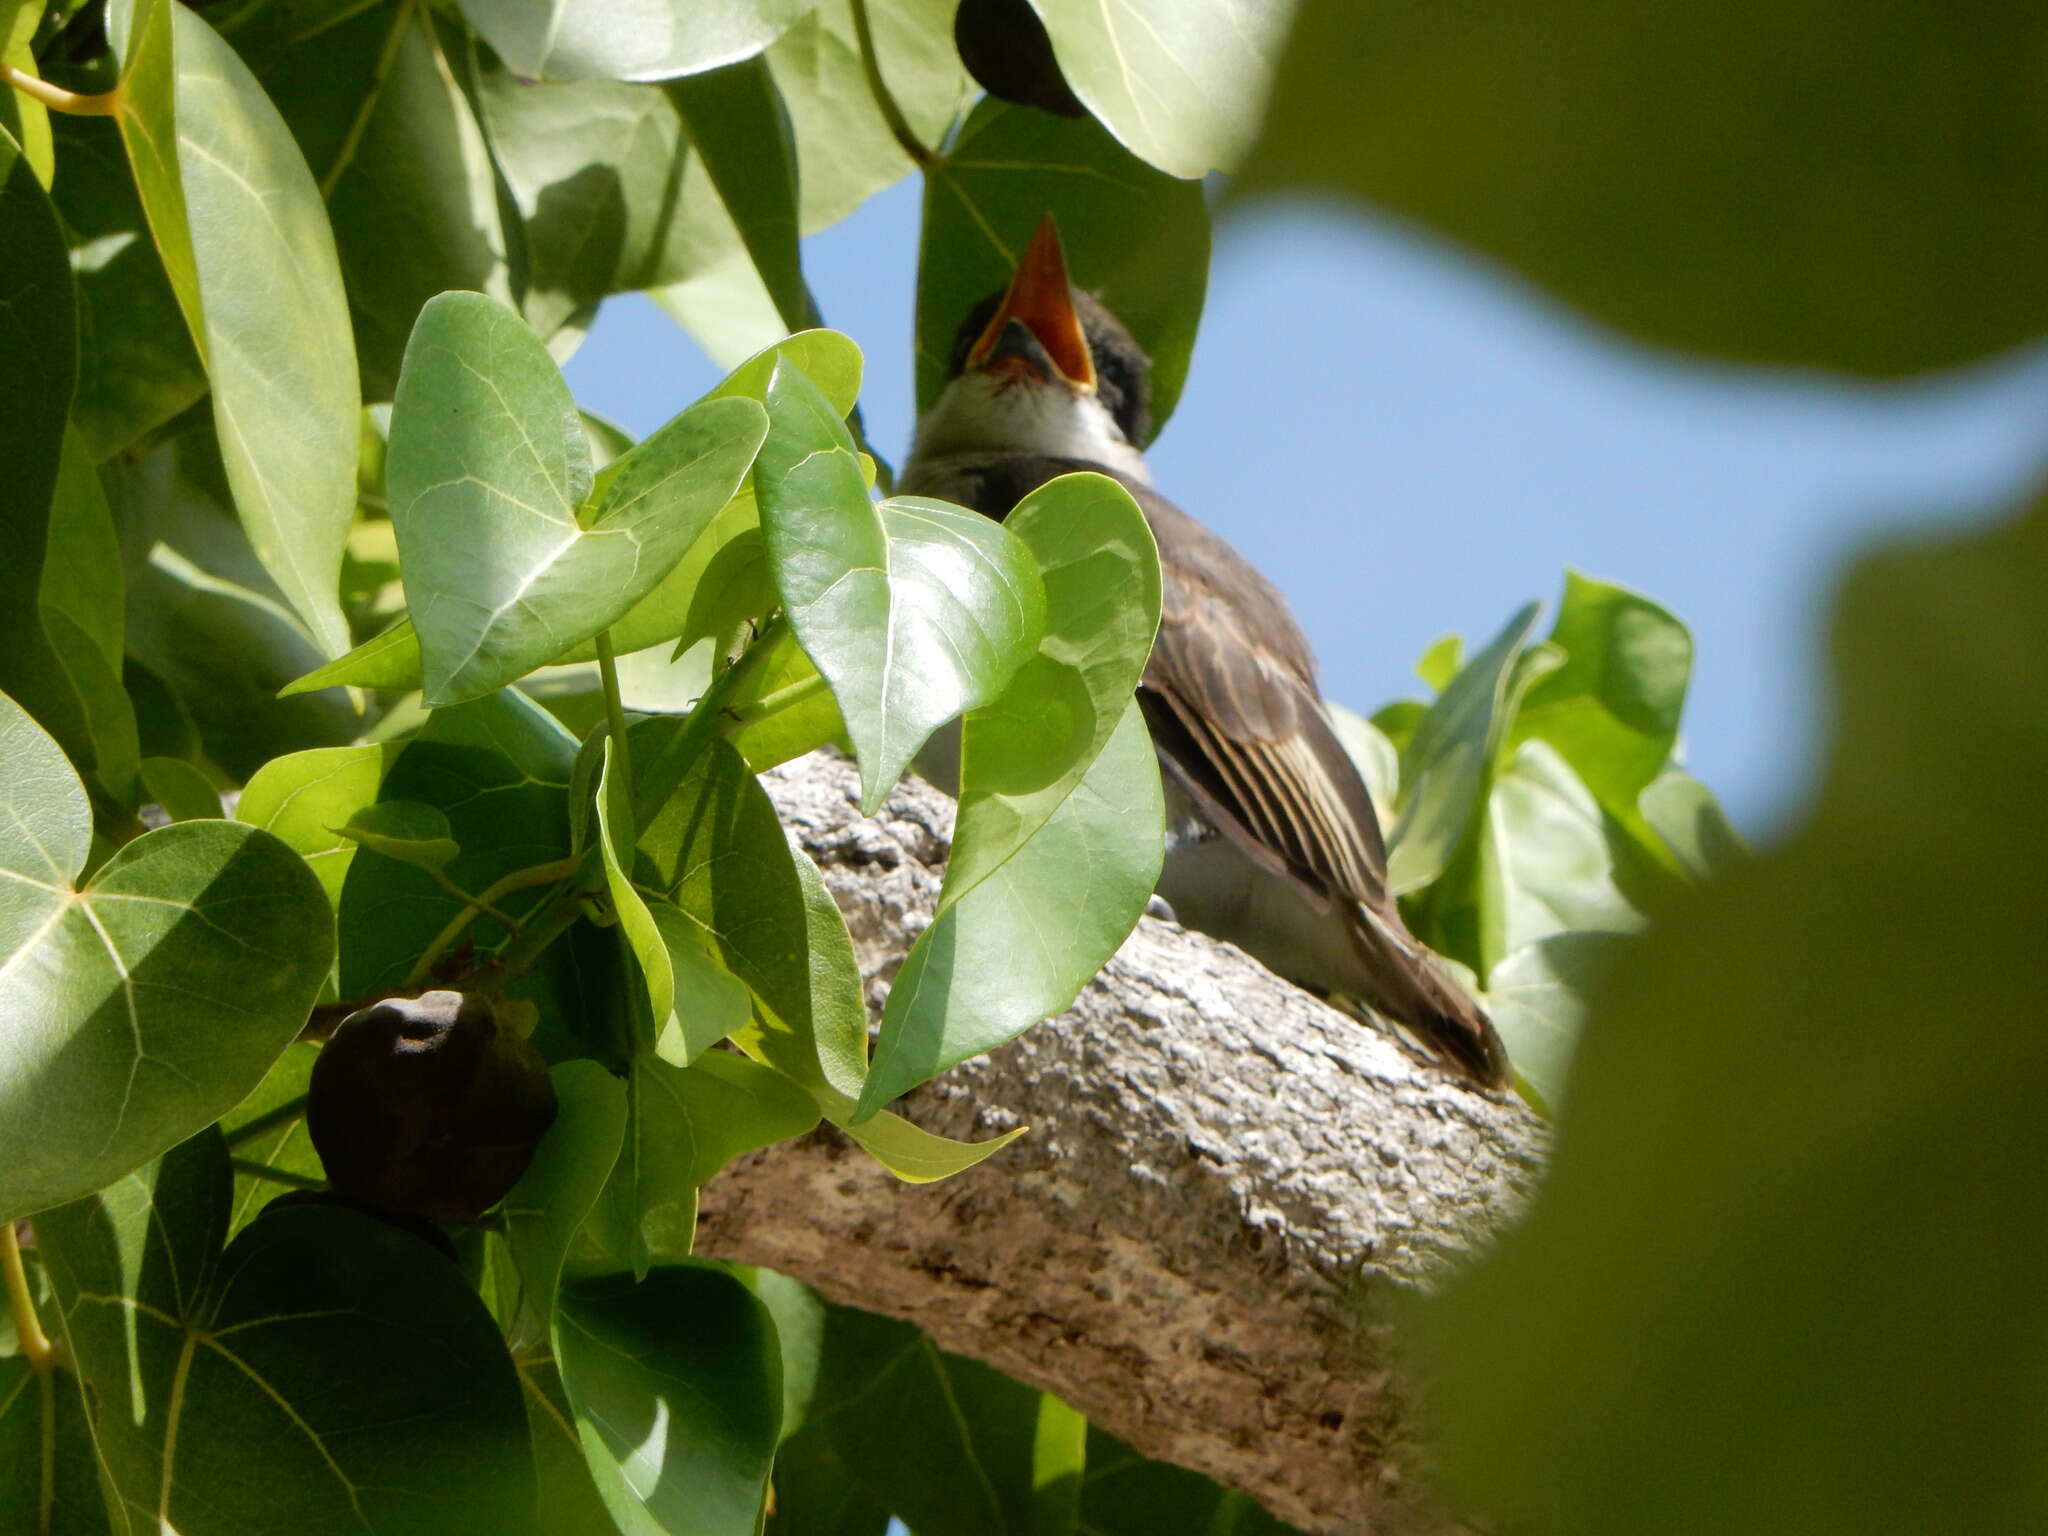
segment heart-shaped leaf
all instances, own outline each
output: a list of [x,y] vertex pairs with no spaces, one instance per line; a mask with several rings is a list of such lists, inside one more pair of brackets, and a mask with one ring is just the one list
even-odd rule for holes
[[722,1270],[695,1264],[658,1267],[637,1284],[622,1276],[571,1283],[561,1293],[553,1336],[561,1376],[597,1490],[622,1530],[638,1536],[752,1536],[758,1527],[782,1414],[780,1358],[772,1316],[746,1286]]
[[458,1268],[418,1236],[338,1205],[304,1205],[264,1213],[223,1250],[229,1194],[227,1149],[211,1130],[94,1197],[43,1214],[36,1222],[76,1366],[91,1388],[94,1437],[105,1479],[127,1507],[150,1511],[151,1525],[199,1536],[246,1531],[374,1531],[387,1536],[516,1536],[533,1531],[534,1475],[518,1381],[498,1328]]
[[75,885],[92,843],[87,795],[55,743],[11,701],[0,695],[0,760],[10,765],[0,798],[0,1098],[0,1219],[35,1211],[103,1187],[222,1116],[251,1090],[305,1022],[333,955],[333,921],[320,883],[297,855],[267,832],[221,820],[191,821],[162,828],[122,847],[85,885]]
[[1112,6],[1094,0],[1032,0],[1048,31],[1064,78],[1080,101],[1139,157],[1177,177],[1199,178],[1212,170],[1234,170],[1253,143],[1294,7],[1290,0],[1131,0]]
[[1638,802],[1642,793],[1666,767],[1675,749],[1693,661],[1693,641],[1687,628],[1665,608],[1633,591],[1570,571],[1550,639],[1565,655],[1561,666],[1533,683],[1509,725],[1508,745],[1537,737],[1553,746],[1599,800],[1602,809],[1636,836],[1654,854],[1665,853],[1661,840],[1651,836]]
[[430,301],[413,330],[393,409],[387,477],[411,618],[420,645],[426,700],[433,706],[483,695],[566,653],[628,611],[662,579],[742,481],[766,430],[762,408],[741,398],[703,401],[610,465],[593,492],[588,443],[569,392],[546,349],[518,315],[480,294],[450,293]]
[[914,947],[891,989],[875,1057],[856,1115],[857,1121],[953,1064],[1001,1044],[1043,1018],[1064,1008],[1129,935],[1153,890],[1163,856],[1164,803],[1154,748],[1134,699],[1080,781],[1026,843],[952,903]]
[[776,582],[798,640],[831,687],[863,774],[863,808],[871,814],[935,727],[1000,693],[1038,644],[1046,611],[1043,586],[1028,550],[993,520],[919,497],[872,503],[851,436],[830,403],[797,367],[779,361],[766,394],[772,423],[755,478],[763,531]]

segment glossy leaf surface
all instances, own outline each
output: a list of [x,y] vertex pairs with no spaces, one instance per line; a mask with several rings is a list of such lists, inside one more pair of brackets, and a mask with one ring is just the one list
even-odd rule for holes
[[745,475],[764,430],[763,412],[750,401],[714,400],[692,408],[608,468],[594,503],[588,448],[566,387],[547,352],[520,318],[481,295],[450,294],[429,303],[415,330],[396,401],[387,471],[412,621],[420,640],[426,696],[430,705],[476,697],[560,656],[624,613],[664,576]]
[[1112,6],[1097,0],[1031,0],[1050,34],[1061,72],[1076,96],[1136,155],[1170,174],[1196,179],[1213,170],[1235,170],[1254,140],[1294,7],[1290,0],[1133,0]]
[[163,828],[125,845],[83,885],[76,884],[90,847],[91,819],[84,791],[54,742],[11,702],[0,698],[0,757],[10,764],[7,825],[0,847],[0,1039],[6,1047],[0,1079],[0,1215],[27,1214],[106,1185],[217,1119],[251,1090],[305,1021],[333,954],[332,922],[319,884],[297,856],[269,834],[224,821],[193,821]]
[[93,1393],[95,1439],[107,1477],[124,1504],[190,1536],[233,1536],[245,1530],[374,1530],[400,1536],[533,1532],[533,1471],[516,1376],[495,1325],[457,1268],[425,1241],[353,1210],[317,1205],[267,1212],[223,1250],[229,1189],[225,1147],[209,1132],[95,1196],[38,1218],[38,1240],[50,1263],[68,1344]]
[[658,1267],[637,1284],[624,1277],[578,1282],[563,1289],[554,1341],[566,1392],[598,1491],[622,1531],[641,1536],[751,1536],[757,1528],[781,1418],[780,1364],[772,1319],[759,1301],[737,1280],[717,1269],[693,1265]]
[[1037,645],[1044,618],[1044,589],[1026,549],[989,518],[913,497],[872,504],[851,438],[825,398],[801,371],[781,363],[767,391],[771,422],[756,478],[762,525],[779,592],[799,641],[830,685],[862,769],[864,807],[871,813],[935,727],[998,694]]

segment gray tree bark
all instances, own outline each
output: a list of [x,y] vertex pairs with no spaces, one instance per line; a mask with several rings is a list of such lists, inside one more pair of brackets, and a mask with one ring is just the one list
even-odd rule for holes
[[[1514,1213],[1537,1172],[1545,1143],[1540,1123],[1516,1101],[1475,1091],[1411,1050],[1279,980],[1233,948],[1149,917],[1067,1013],[910,1095],[895,1107],[932,1132],[976,1141],[1026,1123],[1031,1133],[980,1166],[937,1186],[903,1185],[830,1128],[741,1160],[702,1191],[701,1249],[806,1280],[830,1299],[915,1322],[942,1345],[1054,1393],[1139,1452],[1194,1469],[1256,1497],[1281,1519],[1311,1532],[1402,1533],[1453,1529],[1424,1495],[1411,1399],[1388,1304]],[[847,918],[875,1002],[933,908],[953,821],[953,801],[918,781],[905,782],[872,821],[860,817],[853,766],[819,754],[765,776],[786,823],[820,865]]]

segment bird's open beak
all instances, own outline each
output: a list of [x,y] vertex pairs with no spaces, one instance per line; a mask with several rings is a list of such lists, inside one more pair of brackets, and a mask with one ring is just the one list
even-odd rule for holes
[[1021,323],[1034,337],[1063,379],[1079,392],[1094,393],[1097,383],[1095,367],[1079,316],[1074,307],[1064,255],[1054,218],[1046,214],[1020,259],[1015,276],[991,320],[968,354],[967,367],[977,368],[1005,360],[996,356],[1001,338],[1012,319]]

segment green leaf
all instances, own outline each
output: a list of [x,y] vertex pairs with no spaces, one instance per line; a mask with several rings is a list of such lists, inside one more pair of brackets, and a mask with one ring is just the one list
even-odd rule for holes
[[53,741],[10,700],[0,699],[0,759],[9,762],[6,829],[0,838],[0,1016],[7,1066],[0,1083],[0,1217],[27,1214],[106,1185],[216,1119],[247,1094],[304,1023],[334,953],[331,919],[318,883],[296,855],[270,835],[225,821],[187,822],[161,829],[123,846],[82,888],[75,884],[90,848],[91,819],[85,793]]
[[1738,1531],[1764,1536],[2033,1531],[2048,1514],[2036,1361],[2048,1357],[2039,1281],[2048,1260],[2047,1120],[2048,1034],[2033,1026],[2048,978],[2039,914],[2048,907],[2047,826],[2037,767],[2048,755],[2048,508],[2039,505],[2006,526],[1876,554],[1850,574],[1833,623],[1836,733],[1811,819],[1777,846],[1670,900],[1594,990],[1552,1160],[1532,1210],[1409,1318],[1427,1375],[1447,1498],[1511,1529],[1593,1536]]
[[654,1050],[675,1066],[687,1067],[725,1035],[746,1027],[752,1011],[746,987],[724,967],[712,940],[691,918],[667,900],[646,898],[633,882],[635,839],[626,783],[618,773],[614,744],[606,738],[596,803],[599,841],[608,891],[619,919],[620,932],[639,967],[644,983],[649,1017],[639,1048]]
[[350,307],[365,398],[391,400],[408,336],[422,306],[440,291],[473,289],[511,302],[509,238],[484,134],[457,78],[429,9],[419,5],[351,5],[345,0],[320,0],[319,5],[241,7],[229,36],[284,115],[327,201]]
[[1500,634],[1464,666],[1416,725],[1401,753],[1399,820],[1389,835],[1388,881],[1395,893],[1405,893],[1434,882],[1472,831],[1474,819],[1483,806],[1499,746],[1512,715],[1510,685],[1541,607],[1533,602],[1520,609]]
[[765,60],[757,57],[671,83],[667,93],[680,113],[697,154],[714,185],[786,330],[797,333],[813,323],[816,315],[801,270],[796,150],[787,112]]
[[672,1151],[668,1166],[680,1183],[695,1187],[706,1183],[738,1155],[807,1133],[819,1122],[819,1108],[804,1091],[774,1069],[729,1052],[713,1052],[689,1069],[676,1069],[663,1062],[651,1063],[642,1081],[641,1115],[660,1121],[657,1140]]
[[1161,610],[1161,577],[1153,536],[1130,492],[1104,475],[1076,474],[1059,477],[1029,494],[1002,524],[1027,547],[1038,566],[1047,596],[1047,617],[1038,649],[1003,693],[963,719],[958,820],[939,907],[941,913],[1026,844],[1074,792],[1122,720],[1149,657]]
[[418,638],[409,617],[401,617],[393,626],[338,658],[289,682],[277,692],[281,698],[341,685],[398,690],[419,689],[423,679]]
[[[320,1045],[301,1041],[285,1049],[255,1090],[221,1120],[221,1128],[235,1156],[319,1183],[325,1181],[325,1171],[306,1126],[304,1104]],[[235,1176],[227,1230],[231,1237],[256,1218],[280,1192],[278,1183],[238,1171]],[[255,1125],[264,1116],[295,1106],[298,1112]]]
[[328,655],[347,648],[347,629],[335,594],[353,508],[359,398],[347,307],[325,204],[281,116],[239,58],[197,15],[166,0],[134,0],[120,123],[166,271],[207,367],[221,452],[236,508],[258,556]]
[[[462,853],[447,867],[447,876],[464,890],[480,892],[511,872],[562,858],[569,847],[566,791],[576,744],[539,705],[508,689],[465,705],[438,710],[390,766],[379,792],[383,798],[421,801],[444,812]],[[365,996],[401,984],[427,941],[460,909],[460,903],[423,871],[393,860],[355,858],[343,884],[339,923],[342,943],[341,996]],[[498,906],[516,919],[545,896],[545,888],[510,893]],[[528,977],[546,1011],[558,1006],[548,968]],[[480,915],[469,933],[478,944],[496,943],[504,934],[493,919]]]
[[362,724],[346,696],[278,700],[281,685],[318,663],[320,655],[293,614],[260,592],[201,567],[168,543],[158,544],[133,580],[127,633],[133,655],[168,687],[199,730],[206,755],[231,778],[247,778],[273,757],[307,748],[338,745],[356,737]]
[[0,419],[0,455],[9,467],[0,487],[0,530],[9,554],[0,564],[0,683],[61,741],[72,758],[89,771],[96,759],[85,707],[44,627],[40,602],[53,499],[58,488],[66,415],[78,367],[77,317],[69,264],[57,217],[32,166],[13,140],[0,133],[0,312],[0,374],[34,385],[17,389]]
[[1019,1126],[986,1141],[975,1143],[962,1142],[931,1133],[892,1113],[882,1111],[855,1124],[841,1124],[841,1129],[896,1177],[912,1184],[937,1182],[974,1167],[1026,1133],[1029,1127]]
[[1507,1049],[1521,1083],[1534,1094],[1539,1108],[1554,1116],[1562,1105],[1570,1066],[1592,986],[1606,972],[1625,941],[1616,933],[1589,930],[1554,933],[1513,951],[1492,967],[1484,1004]]
[[375,802],[382,780],[401,749],[394,743],[308,750],[270,760],[247,783],[236,806],[235,819],[270,831],[299,854],[318,877],[331,902],[338,907],[350,862],[355,856],[358,843],[337,829]]
[[814,384],[839,420],[853,409],[860,393],[864,363],[858,344],[841,332],[821,328],[800,331],[760,350],[735,367],[709,398],[735,396],[765,403],[778,364],[786,360]]
[[540,1528],[548,1536],[617,1536],[618,1527],[603,1504],[586,1462],[570,1406],[552,1361],[535,1361],[519,1366],[534,1453],[539,1495]]
[[1494,969],[1509,953],[1558,933],[1599,931],[1625,933],[1642,928],[1645,918],[1625,893],[1619,877],[1630,850],[1612,830],[1593,797],[1562,757],[1542,740],[1525,740],[1491,776],[1471,837],[1423,900],[1427,926],[1440,949],[1471,966],[1483,985],[1492,986]]
[[93,1446],[80,1381],[68,1368],[37,1374],[23,1355],[0,1356],[0,1528],[43,1536],[108,1536],[110,1530],[95,1473]]
[[626,1087],[595,1061],[573,1059],[550,1070],[558,1107],[557,1116],[518,1184],[507,1194],[503,1207],[507,1242],[528,1298],[543,1325],[551,1325],[564,1266],[578,1231],[595,1206],[618,1159],[627,1121]]
[[781,1420],[780,1366],[772,1318],[743,1284],[721,1270],[693,1265],[658,1267],[637,1285],[620,1276],[573,1283],[563,1289],[554,1332],[556,1357],[591,1472],[606,1506],[627,1536],[755,1536]]
[[775,1465],[775,1510],[765,1527],[765,1536],[887,1536],[892,1521],[887,1507],[861,1487],[826,1433],[815,1430],[791,1435],[778,1450]]
[[1033,1531],[1034,1453],[1041,1394],[973,1360],[944,1352],[911,1325],[834,1306],[828,1308],[813,1424],[829,1437],[844,1464],[864,1488],[921,1536],[1028,1536]]
[[844,737],[844,724],[831,692],[788,626],[777,626],[755,643],[759,654],[749,653],[747,683],[732,694],[725,709],[741,722],[727,731],[727,739],[741,752],[751,770],[759,773]]
[[1701,880],[1730,867],[1748,854],[1747,845],[1729,821],[1710,789],[1684,770],[1669,767],[1643,790],[1637,800],[1643,820],[1691,877]]
[[93,462],[103,462],[169,422],[205,394],[206,376],[152,238],[115,121],[59,114],[53,126],[64,173],[51,190],[71,243],[81,334],[90,338],[78,359],[78,385],[70,416]]
[[1240,1492],[1223,1488],[1198,1474],[1164,1462],[1146,1460],[1099,1429],[1090,1428],[1087,1447],[1087,1474],[1082,1498],[1081,1527],[1093,1536],[1148,1536],[1159,1530],[1198,1532],[1202,1536],[1291,1536],[1291,1531]]
[[1593,792],[1606,812],[1658,853],[1639,806],[1640,796],[1672,758],[1691,670],[1694,643],[1684,625],[1660,605],[1629,590],[1568,572],[1564,596],[1550,639],[1565,652],[1562,665],[1532,685],[1510,727],[1510,745],[1534,738],[1552,745]]
[[1845,0],[1659,7],[1653,16],[1620,2],[1578,7],[1562,28],[1555,10],[1529,0],[1495,0],[1454,10],[1415,1],[1366,8],[1344,0],[1308,0],[1282,65],[1271,117],[1243,180],[1247,187],[1335,189],[1424,224],[1513,266],[1606,322],[1658,343],[1759,362],[1886,375],[1955,365],[2020,346],[2048,329],[2048,280],[2027,253],[2048,241],[2048,209],[2032,192],[2048,175],[2048,122],[2030,62],[2048,42],[2048,21],[2038,11],[1988,29],[1970,12],[1948,7],[1872,7]]
[[1463,637],[1454,633],[1442,637],[1427,649],[1416,665],[1416,675],[1434,692],[1441,694],[1465,664]]
[[1112,7],[1096,0],[1031,0],[1049,32],[1062,75],[1080,101],[1136,155],[1174,176],[1198,178],[1212,170],[1234,171],[1254,141],[1294,8],[1292,0],[1135,0]]
[[1151,896],[1163,855],[1163,798],[1153,746],[1134,699],[1082,780],[1029,840],[1001,865],[950,903],[916,944],[891,988],[874,1061],[855,1118],[862,1119],[896,1097],[967,1057],[985,1052],[1067,1005],[1127,937]]
[[848,1102],[859,1093],[865,1070],[866,1020],[861,981],[843,921],[816,871],[790,843],[770,799],[730,745],[715,740],[677,766],[676,757],[688,747],[687,725],[674,719],[654,719],[633,726],[630,736],[642,800],[638,846],[642,881],[661,891],[717,945],[726,967],[744,983],[755,999],[755,1026],[737,1039],[744,1049],[813,1092]]
[[[680,650],[708,637],[722,640],[742,624],[760,625],[777,600],[759,528],[751,484],[742,487],[718,513],[662,581],[611,627],[614,646],[621,656],[672,639]],[[748,358],[704,398],[763,400],[776,362],[785,357],[814,381],[842,416],[852,408],[861,384],[863,362],[857,345],[837,331],[811,330],[787,337]],[[595,647],[585,645],[568,653],[571,660],[594,659]]]
[[[20,147],[36,177],[46,189],[51,186],[55,172],[49,113],[42,103],[20,91],[10,89],[0,101],[0,134],[11,138]],[[0,0],[0,61],[30,77],[39,76],[32,46],[38,26],[43,18],[43,0]]]
[[125,594],[120,543],[107,498],[78,433],[67,428],[58,476],[49,507],[48,536],[37,593],[42,627],[79,703],[91,743],[91,769],[100,786],[124,805],[137,800],[141,753],[134,710],[122,684]]
[[523,79],[472,40],[468,69],[478,110],[496,164],[521,217],[518,230],[525,255],[520,309],[540,335],[550,336],[609,293],[670,280],[697,269],[738,240],[692,152],[674,104],[660,87],[600,81],[554,84]]
[[405,800],[383,800],[356,811],[338,831],[349,840],[377,854],[430,871],[443,871],[458,855],[461,849],[451,834],[447,816],[436,807]]
[[831,686],[863,773],[863,808],[871,814],[936,726],[998,695],[1037,644],[1044,619],[1044,589],[1026,549],[991,519],[918,497],[872,504],[851,438],[826,399],[800,370],[780,362],[767,391],[771,425],[756,475],[757,500],[776,582],[799,642]]
[[174,758],[152,757],[141,760],[141,778],[150,800],[158,805],[175,821],[183,821],[221,818],[225,815],[219,792],[205,775],[187,761]]
[[422,1239],[351,1209],[308,1205],[265,1213],[222,1251],[230,1184],[224,1146],[209,1132],[96,1196],[39,1216],[36,1231],[59,1297],[69,1351],[90,1387],[94,1438],[105,1478],[122,1502],[181,1532],[371,1529],[392,1535],[533,1533],[534,1476],[516,1375],[495,1325],[459,1270]]
[[714,399],[693,407],[609,467],[593,496],[587,445],[566,387],[547,351],[519,317],[479,294],[447,294],[427,305],[414,332],[394,409],[387,473],[409,602],[421,645],[427,702],[437,704],[477,697],[555,658],[622,615],[660,581],[744,478],[765,429],[764,412],[752,402]]
[[594,0],[462,0],[462,13],[516,74],[534,80],[658,80],[693,74],[745,59],[761,51],[810,7],[813,0],[739,0],[715,7],[679,9],[645,3],[626,10]]
[[1073,281],[1106,301],[1151,359],[1151,433],[1170,417],[1181,392],[1203,306],[1209,261],[1210,227],[1200,183],[1177,180],[1135,158],[1090,119],[1071,120],[989,99],[976,108],[944,160],[926,177],[916,322],[916,394],[919,411],[930,408],[948,380],[957,331],[976,302],[1007,287],[1026,242],[1048,211],[1056,217]]
[[[873,194],[897,182],[915,168],[882,117],[866,77],[849,0],[820,0],[767,51],[766,57],[791,118],[799,158],[801,226],[806,235],[828,227],[853,212]],[[936,148],[974,91],[954,46],[952,23],[957,0],[896,0],[869,8],[880,69],[913,132],[923,144]]]

